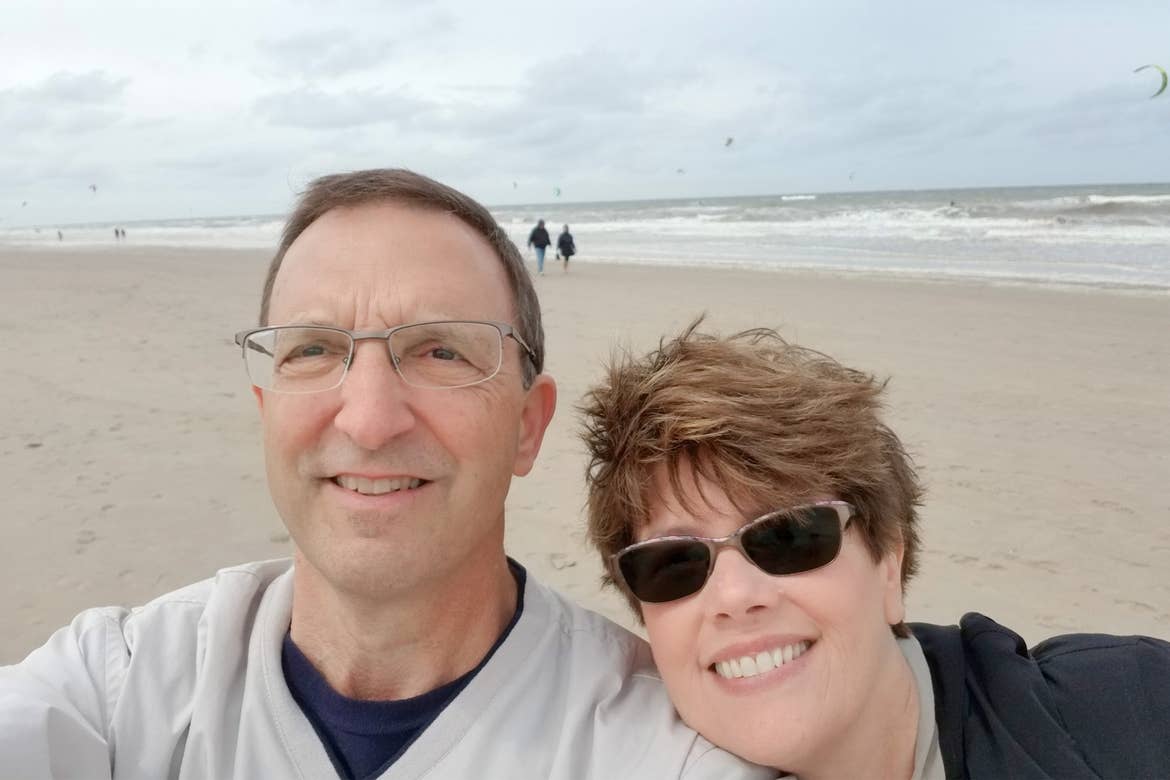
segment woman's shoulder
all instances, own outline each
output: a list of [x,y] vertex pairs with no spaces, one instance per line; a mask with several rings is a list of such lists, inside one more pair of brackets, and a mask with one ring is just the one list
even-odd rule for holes
[[1144,776],[1154,769],[1164,773],[1170,766],[1170,744],[1163,738],[1170,728],[1170,643],[1153,637],[1073,634],[1051,638],[1030,649],[1017,633],[985,616],[973,613],[964,616],[956,627],[911,624],[930,665],[936,694],[936,714],[941,731],[967,746],[964,764],[979,763],[979,744],[1002,744],[1005,737],[1040,765],[1061,766],[1075,774],[1079,762],[1111,776]]

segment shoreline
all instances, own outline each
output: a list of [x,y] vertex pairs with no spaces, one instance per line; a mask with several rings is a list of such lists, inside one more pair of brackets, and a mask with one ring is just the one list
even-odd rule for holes
[[[1035,277],[965,274],[956,272],[857,268],[809,265],[781,265],[766,263],[736,263],[716,264],[675,260],[667,262],[639,262],[601,257],[589,257],[576,263],[621,268],[657,269],[691,269],[714,272],[737,271],[790,275],[801,277],[809,276],[876,281],[894,281],[1015,288],[1025,288],[1093,292],[1098,291],[1159,297],[1170,296],[1170,285],[1048,279]],[[217,254],[222,253],[257,253],[271,255],[272,246],[213,246],[136,243],[112,244],[33,244],[27,245],[7,244],[0,240],[0,256],[7,253],[127,255],[138,256],[156,256],[161,253]],[[521,249],[522,256],[527,261],[533,260]],[[558,262],[550,257],[545,264]]]

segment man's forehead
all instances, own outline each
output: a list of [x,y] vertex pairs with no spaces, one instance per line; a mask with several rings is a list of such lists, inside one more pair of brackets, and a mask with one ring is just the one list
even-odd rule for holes
[[460,247],[460,254],[474,254],[494,257],[494,251],[483,236],[453,214],[434,209],[389,201],[379,201],[362,204],[335,207],[324,213],[307,226],[288,248],[282,266],[292,261],[325,260],[363,253],[389,260],[404,254],[423,253]]
[[293,318],[336,317],[332,311],[316,311],[323,303],[328,309],[339,303],[338,296],[369,300],[377,305],[392,302],[430,309],[428,315],[437,318],[473,315],[466,306],[494,307],[481,316],[510,318],[511,302],[510,287],[501,261],[487,241],[465,222],[448,213],[387,202],[331,209],[309,225],[287,250],[273,287],[270,318],[288,322]]

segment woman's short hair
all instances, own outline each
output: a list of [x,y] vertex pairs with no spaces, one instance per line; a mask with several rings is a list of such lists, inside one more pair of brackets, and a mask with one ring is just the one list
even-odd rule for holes
[[[901,577],[903,587],[916,571],[919,545],[917,509],[922,492],[911,460],[897,436],[880,420],[881,398],[886,382],[844,366],[825,354],[789,343],[773,330],[756,328],[725,337],[698,332],[702,318],[640,358],[628,352],[615,354],[602,381],[587,393],[581,407],[584,417],[583,438],[591,455],[587,471],[589,536],[606,564],[606,584],[614,583],[611,555],[634,542],[637,530],[648,522],[655,469],[664,464],[675,498],[686,501],[679,475],[686,468],[719,486],[740,509],[763,506],[781,507],[824,498],[844,500],[856,507],[854,525],[874,559],[904,543]],[[626,594],[633,610],[641,617],[640,602]],[[898,636],[909,636],[904,623],[892,628]]]

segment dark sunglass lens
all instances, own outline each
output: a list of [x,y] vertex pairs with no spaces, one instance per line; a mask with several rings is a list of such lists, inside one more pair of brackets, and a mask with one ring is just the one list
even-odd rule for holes
[[748,555],[763,571],[775,575],[793,574],[813,570],[829,563],[837,556],[841,542],[841,524],[835,509],[831,507],[811,507],[791,513],[787,513],[760,521],[744,533],[741,540]]
[[657,603],[672,601],[695,593],[701,589],[706,582],[710,559],[709,549],[701,542],[678,540],[657,542],[625,552],[618,558],[618,564],[627,585],[635,597],[644,602]]

